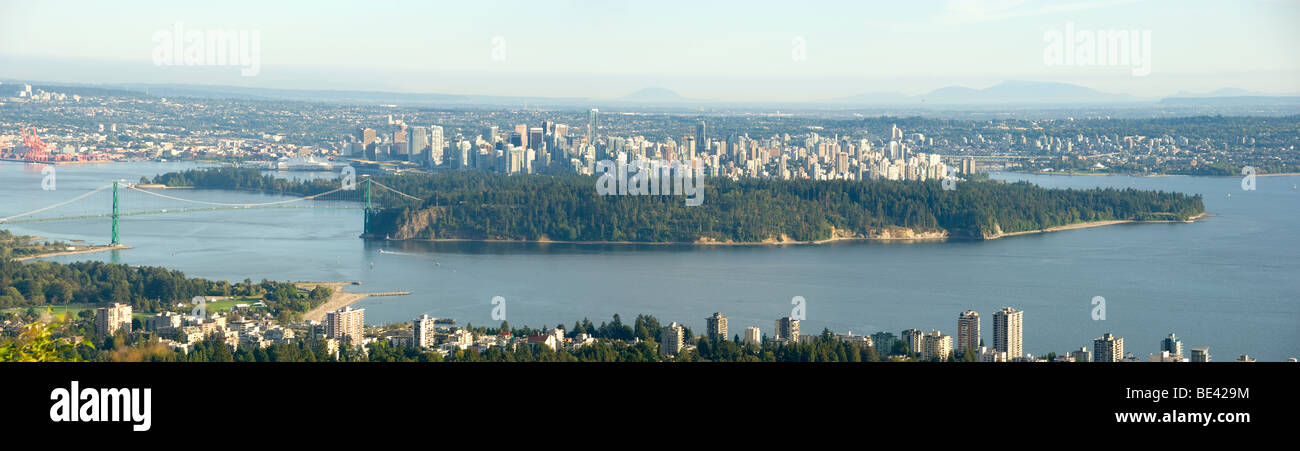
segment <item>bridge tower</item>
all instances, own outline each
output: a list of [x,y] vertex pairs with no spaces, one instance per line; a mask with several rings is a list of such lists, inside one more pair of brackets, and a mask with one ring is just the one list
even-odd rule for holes
[[363,219],[363,234],[368,235],[371,233],[370,224],[369,226],[372,209],[371,197],[372,181],[368,176],[365,181],[366,182],[365,193]]
[[118,181],[114,181],[113,186],[112,218],[112,228],[111,245],[120,245],[119,232],[119,200]]

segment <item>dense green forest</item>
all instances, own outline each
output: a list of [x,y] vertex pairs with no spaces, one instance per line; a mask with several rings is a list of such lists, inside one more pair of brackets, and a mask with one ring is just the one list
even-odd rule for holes
[[[1024,182],[967,181],[958,183],[955,190],[944,191],[939,182],[770,180],[707,178],[703,205],[689,207],[681,196],[601,196],[596,193],[594,177],[574,175],[505,175],[475,171],[459,171],[425,175],[376,176],[375,181],[427,200],[421,203],[399,200],[376,189],[376,205],[385,207],[370,214],[371,235],[402,239],[472,239],[659,242],[696,242],[703,239],[736,242],[760,242],[785,236],[796,241],[825,240],[837,235],[866,236],[895,227],[924,232],[947,232],[953,238],[982,238],[996,234],[1029,231],[1081,222],[1107,220],[1185,220],[1204,211],[1201,197],[1171,192],[1107,189],[1046,189]],[[153,179],[155,183],[216,188],[258,189],[303,195],[322,193],[338,186],[338,181],[320,180],[305,182],[278,179],[255,170],[225,168],[166,174]]]
[[174,187],[194,187],[224,189],[246,189],[285,194],[312,195],[331,190],[339,187],[339,181],[322,179],[305,181],[297,179],[283,179],[264,174],[261,170],[248,168],[222,167],[218,168],[199,169],[168,173],[156,176],[152,179],[142,178],[141,183],[163,184]]
[[331,294],[328,288],[304,293],[291,283],[270,281],[233,283],[186,277],[182,272],[158,267],[132,267],[127,265],[88,261],[64,264],[40,261],[24,263],[0,258],[0,308],[77,304],[100,304],[119,302],[131,304],[135,312],[148,313],[164,311],[177,302],[186,303],[195,296],[261,296],[267,304],[267,311],[278,318],[288,320],[326,301]]

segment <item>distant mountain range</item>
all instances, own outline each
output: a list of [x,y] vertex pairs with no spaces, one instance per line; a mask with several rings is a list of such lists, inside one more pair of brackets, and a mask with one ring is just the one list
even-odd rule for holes
[[[600,99],[580,97],[526,97],[372,91],[283,89],[210,85],[164,84],[110,84],[44,83],[29,81],[32,85],[52,90],[65,86],[86,94],[111,92],[117,94],[138,93],[156,97],[222,98],[416,106],[515,106],[519,105],[558,106],[634,105],[655,108],[692,108],[705,105],[769,105],[861,107],[866,106],[904,106],[926,108],[941,106],[958,106],[1120,104],[1243,104],[1258,103],[1271,105],[1300,103],[1300,95],[1280,95],[1256,92],[1235,88],[1225,88],[1203,93],[1182,91],[1167,98],[1145,98],[1124,94],[1108,93],[1068,83],[1025,81],[1007,81],[985,88],[951,86],[916,95],[907,95],[895,92],[874,92],[832,99],[782,103],[762,102],[729,102],[688,98],[664,87],[648,87],[617,98]],[[6,88],[19,80],[1,80]]]

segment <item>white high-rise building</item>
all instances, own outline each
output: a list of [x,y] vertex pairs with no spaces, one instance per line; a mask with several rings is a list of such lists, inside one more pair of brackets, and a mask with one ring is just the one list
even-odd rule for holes
[[114,303],[109,306],[97,308],[95,312],[95,326],[96,334],[101,337],[115,335],[119,330],[123,330],[129,334],[132,330],[132,306],[128,304]]
[[744,338],[744,342],[747,344],[753,344],[757,345],[761,344],[761,332],[759,328],[755,326],[751,326],[746,328]]
[[444,132],[441,126],[434,125],[428,128],[429,142],[429,147],[427,164],[431,167],[441,166],[443,161],[445,142]]
[[900,332],[900,340],[907,344],[908,352],[912,355],[920,355],[923,351],[923,339],[924,333],[917,329],[908,329]]
[[360,346],[364,339],[364,309],[356,309],[348,306],[332,312],[328,312],[324,322],[326,338],[337,339],[350,338],[353,346]]
[[423,348],[435,345],[436,324],[436,318],[432,318],[425,314],[415,319],[412,323],[413,338],[412,343],[413,347]]
[[1006,307],[994,314],[993,321],[993,348],[998,351],[1006,352],[1009,358],[1014,359],[1024,358],[1022,337],[1023,327],[1023,312],[1010,307]]
[[951,336],[943,334],[936,330],[922,335],[921,352],[921,357],[925,360],[934,360],[945,361],[952,356],[953,350],[953,341]]
[[1121,337],[1115,337],[1110,332],[1094,340],[1093,362],[1118,362],[1124,359],[1124,339]]
[[715,312],[712,316],[706,318],[706,329],[708,336],[711,340],[720,341],[728,339],[728,318],[719,312]]
[[660,339],[660,357],[670,357],[678,355],[683,347],[684,337],[684,328],[674,321],[667,326],[662,328]]
[[466,140],[460,140],[456,146],[456,152],[454,155],[456,159],[456,164],[458,169],[467,169],[473,167],[474,163],[472,160],[476,154],[473,144]]

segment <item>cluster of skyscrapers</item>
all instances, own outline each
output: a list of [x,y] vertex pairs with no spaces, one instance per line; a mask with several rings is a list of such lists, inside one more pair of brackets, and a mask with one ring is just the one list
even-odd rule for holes
[[700,168],[710,177],[745,177],[830,180],[932,180],[974,173],[975,169],[972,159],[962,158],[952,167],[937,154],[918,152],[913,148],[933,146],[933,139],[918,133],[906,134],[896,126],[891,127],[889,138],[825,136],[812,132],[798,136],[783,134],[756,139],[742,133],[717,138],[705,121],[697,122],[692,134],[655,140],[642,136],[601,135],[602,116],[598,109],[590,109],[584,133],[572,133],[569,125],[547,120],[535,125],[521,124],[504,131],[497,126],[486,126],[475,133],[458,133],[449,139],[441,126],[414,126],[390,119],[390,131],[380,133],[372,128],[360,128],[343,146],[344,156],[368,160],[395,160],[419,163],[430,168],[475,169],[507,173],[573,172],[593,175],[598,161],[633,162],[637,160],[678,161]]

